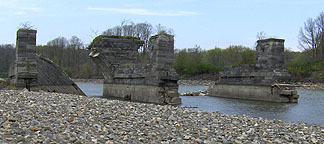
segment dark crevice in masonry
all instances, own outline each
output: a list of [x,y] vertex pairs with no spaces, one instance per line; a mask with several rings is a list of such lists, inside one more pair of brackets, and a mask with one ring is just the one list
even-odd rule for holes
[[90,52],[89,56],[93,59],[96,64],[103,69],[104,83],[103,95],[111,97],[119,97],[136,101],[149,102],[163,104],[177,104],[181,103],[178,93],[178,86],[177,84],[178,76],[173,67],[174,59],[174,41],[173,36],[161,34],[150,38],[148,47],[149,49],[148,58],[145,63],[141,62],[140,55],[138,49],[144,44],[143,40],[119,37],[100,36],[94,39],[92,43],[89,47]]

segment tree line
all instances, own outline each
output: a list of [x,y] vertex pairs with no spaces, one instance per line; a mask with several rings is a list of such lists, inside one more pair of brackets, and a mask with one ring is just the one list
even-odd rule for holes
[[4,45],[0,45],[0,54],[1,52],[0,61],[0,78],[3,77],[1,78],[5,77],[8,77],[8,73],[10,66],[15,60],[15,52],[16,52],[14,48],[14,45],[10,44],[2,44]]
[[299,44],[301,49],[308,54],[312,61],[323,61],[324,59],[324,12],[322,12],[315,18],[308,18],[303,27],[301,27],[299,34]]
[[196,75],[206,73],[213,73],[222,70],[224,66],[241,64],[255,64],[255,51],[250,48],[244,46],[238,45],[234,45],[224,49],[216,47],[216,48],[208,50],[202,50],[197,44],[194,48],[190,48],[186,49],[178,50],[176,52],[175,68],[178,73],[182,75]]
[[59,37],[54,39],[50,41],[45,45],[40,45],[36,46],[36,52],[40,55],[46,57],[50,59],[61,67],[70,77],[75,78],[82,78],[86,79],[91,78],[101,78],[100,70],[95,66],[95,64],[88,56],[89,53],[82,41],[77,36],[73,36],[69,39],[68,39],[64,37]]
[[[299,46],[302,51],[300,52],[295,52],[288,49],[285,50],[285,65],[292,75],[293,81],[317,81],[324,82],[324,48],[323,31],[324,25],[323,21],[324,17],[323,11],[319,16],[314,19],[310,18],[306,21],[303,27],[301,27],[299,35]],[[178,49],[175,50],[175,61],[174,66],[177,72],[181,75],[189,75],[191,76],[208,73],[216,73],[220,71],[226,66],[231,66],[241,64],[255,64],[255,50],[256,49],[240,45],[234,45],[224,48],[215,47],[214,49],[206,50],[197,45],[192,48]],[[56,63],[69,75],[73,78],[102,78],[100,69],[98,69],[88,56],[88,51],[85,44],[76,36],[72,36],[72,38],[58,37],[52,40],[48,41],[46,45],[38,45],[36,48],[37,54],[48,58]],[[138,37],[145,42],[139,53],[144,59],[148,52],[148,40],[153,34],[163,32],[171,34],[175,32],[170,28],[165,27],[159,24],[154,27],[154,26],[148,23],[135,23],[130,21],[124,20],[117,26],[108,29],[102,32],[103,35],[133,36]],[[2,55],[0,58],[0,77],[6,77],[10,66],[15,61],[15,50],[14,45],[0,45],[0,52]],[[257,33],[257,39],[261,39],[266,38],[264,33]]]
[[160,24],[156,25],[155,27],[151,24],[146,22],[142,23],[135,23],[129,20],[122,20],[120,24],[114,27],[110,28],[106,30],[101,34],[105,35],[109,35],[124,36],[128,36],[139,37],[142,41],[143,39],[144,43],[143,47],[140,48],[140,52],[145,55],[148,51],[149,39],[153,34],[159,33],[163,33],[174,34],[174,33],[173,29],[165,27]]

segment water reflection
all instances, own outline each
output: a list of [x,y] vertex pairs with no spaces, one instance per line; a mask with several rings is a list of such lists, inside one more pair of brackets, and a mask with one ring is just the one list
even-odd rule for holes
[[182,106],[197,106],[199,110],[212,111],[216,111],[224,113],[229,114],[239,115],[244,114],[255,117],[263,117],[273,119],[285,119],[285,114],[290,112],[290,107],[293,107],[297,104],[289,104],[277,103],[267,102],[257,101],[245,100],[231,99],[214,97],[206,96],[184,96],[182,97],[181,97],[183,101]]
[[216,111],[227,114],[231,114],[238,115],[245,114],[249,116],[256,117],[262,117],[272,119],[277,119],[282,120],[288,122],[298,122],[298,120],[305,123],[318,124],[324,124],[324,91],[308,90],[302,89],[298,89],[298,93],[300,96],[299,103],[279,103],[258,101],[244,100],[223,98],[206,96],[182,96],[182,106],[193,106],[198,107],[197,109],[208,111]]
[[102,96],[103,94],[103,84],[101,83],[91,83],[79,82],[75,82],[82,91],[88,96]]

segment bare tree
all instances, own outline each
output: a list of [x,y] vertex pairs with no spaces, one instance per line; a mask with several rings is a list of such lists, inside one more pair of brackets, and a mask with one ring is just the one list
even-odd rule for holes
[[319,41],[319,34],[318,28],[314,19],[310,18],[304,23],[304,27],[300,29],[299,36],[299,43],[300,47],[304,50],[306,50],[310,49],[310,50],[312,57],[313,61],[315,61],[317,57],[316,54],[318,53],[316,52],[318,47]]
[[324,12],[321,12],[323,13],[319,13],[321,14],[317,17],[316,24],[318,28],[319,33],[318,36],[319,45],[318,46],[318,52],[317,50],[319,57],[320,60],[324,60]]
[[148,48],[149,38],[154,34],[154,30],[156,33],[160,33],[162,32],[170,34],[174,34],[174,31],[170,28],[166,28],[166,27],[159,24],[154,29],[152,25],[146,22],[142,23],[138,23],[136,24],[133,22],[129,20],[122,20],[120,24],[120,25],[110,28],[106,30],[101,34],[105,35],[109,35],[128,36],[132,36],[139,37],[142,41],[143,39],[144,43],[143,47],[141,47],[139,51],[145,54],[146,53],[148,52]]
[[27,22],[21,23],[20,26],[21,29],[26,29],[30,30],[31,29],[35,29],[35,26],[33,25],[28,21]]
[[64,48],[68,45],[68,40],[64,37],[59,37],[57,38],[56,38],[48,42],[47,43],[48,46],[55,46],[59,47]]
[[89,35],[92,39],[93,39],[99,35],[98,32],[98,30],[95,30],[91,29]]
[[56,38],[48,42],[47,41],[47,46],[50,46],[51,47],[50,51],[52,51],[52,53],[50,53],[50,58],[55,59],[56,59],[56,61],[60,66],[64,66],[63,63],[64,63],[63,58],[65,54],[64,55],[64,50],[62,49],[67,48],[68,44],[68,40],[64,37],[59,37],[57,38]]
[[144,41],[144,45],[141,51],[144,53],[146,53],[148,50],[148,45],[150,36],[153,34],[153,28],[151,24],[147,23],[139,23],[135,25],[136,36],[142,38],[140,39]]
[[148,48],[148,42],[149,38],[153,33],[153,28],[151,24],[147,23],[138,23],[136,24],[128,20],[123,20],[119,26],[116,26],[112,28],[110,28],[103,32],[103,35],[110,35],[129,36],[134,36],[138,37],[142,40],[144,41],[144,46],[139,50],[142,52],[147,52]]
[[76,49],[79,49],[83,48],[84,45],[83,44],[82,40],[76,36],[72,36],[69,40],[69,44],[68,42],[69,47]]
[[169,34],[174,35],[174,30],[170,28],[165,27],[167,26],[161,26],[163,25],[159,24],[157,26],[156,24],[155,31],[157,33],[165,33]]
[[256,38],[259,40],[267,38],[266,37],[266,33],[263,31],[259,32],[258,31]]

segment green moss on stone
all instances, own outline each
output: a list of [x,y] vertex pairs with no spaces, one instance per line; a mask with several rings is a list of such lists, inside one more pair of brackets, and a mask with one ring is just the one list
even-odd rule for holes
[[170,37],[171,37],[175,36],[167,33],[168,32],[162,31],[160,32],[159,33],[155,35],[150,37],[150,39],[154,39],[161,35],[164,35]]
[[112,35],[100,35],[96,37],[91,43],[88,47],[88,49],[94,46],[94,44],[98,42],[103,38],[112,38],[127,39],[139,39],[137,40],[141,39],[138,37],[130,36],[126,36]]

